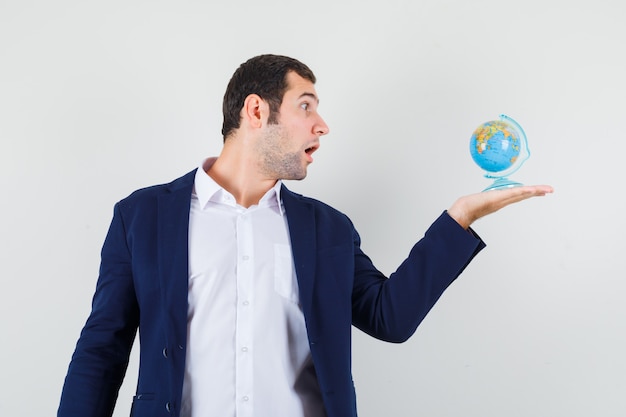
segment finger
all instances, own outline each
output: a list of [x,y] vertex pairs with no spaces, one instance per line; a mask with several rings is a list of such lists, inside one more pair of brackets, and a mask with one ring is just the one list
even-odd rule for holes
[[499,194],[495,193],[491,195],[491,204],[499,209],[511,204],[513,204],[535,196],[543,196],[554,191],[551,186],[543,185],[539,186],[523,186],[500,190],[496,190]]
[[553,187],[546,185],[536,185],[532,186],[522,186],[503,189],[493,190],[488,192],[487,194],[494,193],[490,196],[497,200],[505,200],[511,198],[515,199],[520,198],[522,199],[527,198],[534,196],[544,195],[553,192]]

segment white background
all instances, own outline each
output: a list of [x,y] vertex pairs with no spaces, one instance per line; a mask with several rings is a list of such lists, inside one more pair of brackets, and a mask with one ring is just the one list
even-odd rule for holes
[[[0,225],[0,357],[0,416],[54,416],[70,356],[89,309],[97,275],[100,248],[111,218],[113,204],[138,187],[169,181],[196,167],[204,157],[220,153],[221,97],[231,74],[242,61],[261,53],[287,54],[305,62],[317,73],[321,112],[331,128],[304,182],[288,184],[292,189],[318,198],[351,215],[363,239],[363,247],[383,272],[391,273],[434,219],[460,195],[481,191],[488,183],[469,155],[469,136],[478,125],[505,112],[522,124],[528,134],[531,157],[513,177],[525,183],[553,184],[555,195],[524,202],[476,222],[475,229],[489,245],[439,302],[410,341],[401,345],[386,344],[354,331],[354,373],[361,416],[569,416],[626,416],[626,317],[624,181],[626,90],[626,4],[621,0],[528,0],[521,2],[487,0],[285,1],[144,1],[0,0],[0,187],[2,194]],[[136,379],[135,353],[114,415],[127,417]]]

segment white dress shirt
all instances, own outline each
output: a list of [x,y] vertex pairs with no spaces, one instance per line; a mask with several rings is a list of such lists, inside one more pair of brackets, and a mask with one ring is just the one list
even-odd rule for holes
[[311,417],[326,416],[310,353],[304,319],[299,303],[298,285],[294,268],[288,227],[280,196],[280,181],[264,195],[257,205],[245,208],[237,204],[232,195],[220,187],[206,172],[216,158],[208,158],[197,171],[191,202],[189,231],[188,340],[181,417]]

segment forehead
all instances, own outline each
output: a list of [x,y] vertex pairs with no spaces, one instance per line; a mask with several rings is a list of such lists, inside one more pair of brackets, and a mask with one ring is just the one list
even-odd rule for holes
[[308,96],[312,96],[318,101],[318,97],[315,88],[314,84],[310,81],[300,76],[292,71],[288,73],[286,78],[288,87],[285,93],[285,97],[289,97],[292,99],[296,99],[304,95]]

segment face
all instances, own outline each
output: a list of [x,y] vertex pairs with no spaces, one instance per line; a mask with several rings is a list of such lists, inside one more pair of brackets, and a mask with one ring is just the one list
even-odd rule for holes
[[257,150],[260,156],[261,169],[263,174],[275,179],[299,180],[305,178],[308,165],[313,162],[312,154],[320,147],[319,138],[329,132],[328,126],[317,112],[319,101],[313,83],[301,77],[294,72],[290,72],[287,77],[289,87],[283,97],[278,118],[278,124],[265,124],[262,136],[257,143]]

